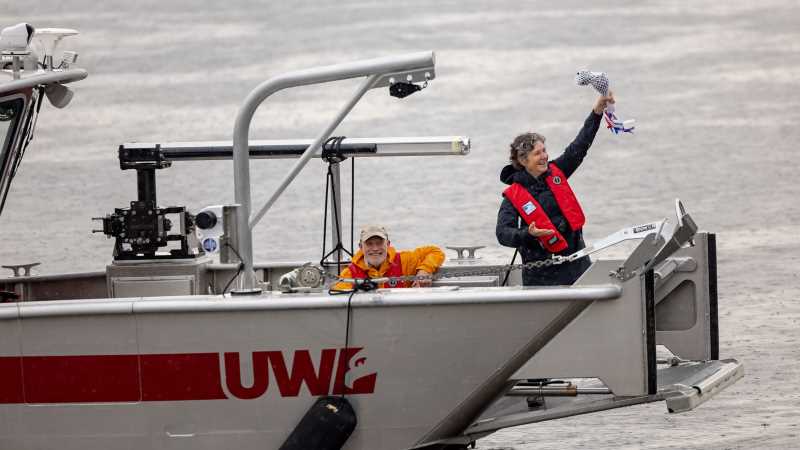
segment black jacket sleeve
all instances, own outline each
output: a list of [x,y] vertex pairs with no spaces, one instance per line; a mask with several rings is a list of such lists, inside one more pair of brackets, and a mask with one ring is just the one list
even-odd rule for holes
[[581,129],[572,143],[569,144],[562,155],[561,155],[553,161],[564,173],[569,178],[582,162],[593,142],[595,136],[599,128],[602,116],[597,114],[592,111],[586,119]]
[[508,199],[503,198],[498,214],[496,229],[496,236],[500,245],[516,248],[538,244],[538,240],[532,236],[527,231],[527,226],[518,229],[519,217],[518,212]]

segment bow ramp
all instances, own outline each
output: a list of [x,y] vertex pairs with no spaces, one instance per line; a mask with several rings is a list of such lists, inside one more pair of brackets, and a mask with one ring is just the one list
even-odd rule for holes
[[[339,182],[338,164],[347,158],[383,156],[467,155],[470,141],[462,137],[329,139],[334,129],[368,90],[388,87],[391,95],[402,98],[421,90],[435,75],[432,51],[297,71],[270,79],[251,92],[236,118],[233,142],[124,144],[119,147],[120,168],[137,170],[138,199],[102,218],[104,233],[115,238],[113,262],[103,272],[31,275],[35,263],[8,265],[15,275],[0,280],[0,415],[0,448],[26,449],[149,448],[157,449],[290,448],[299,424],[313,424],[299,439],[312,438],[324,424],[305,421],[320,401],[332,421],[339,407],[323,402],[332,395],[351,407],[356,420],[341,439],[347,449],[461,448],[501,428],[661,400],[671,412],[690,411],[742,376],[741,363],[719,359],[715,235],[700,232],[678,202],[675,222],[660,221],[624,229],[569,258],[595,253],[626,240],[636,244],[619,259],[598,258],[574,287],[520,288],[518,271],[512,274],[510,287],[501,281],[508,267],[475,257],[474,247],[455,247],[470,254],[447,263],[430,289],[380,289],[333,296],[326,290],[343,260],[339,236],[323,268],[301,263],[253,263],[251,237],[254,226],[308,161],[315,157],[328,162],[330,179]],[[3,63],[0,82],[0,209],[33,130],[43,97],[61,108],[73,94],[63,85],[86,77],[68,51],[57,66],[53,62],[54,44],[74,30],[36,30],[51,45],[40,60],[27,49],[35,29],[24,24],[2,34]],[[258,105],[279,89],[353,78],[362,79],[359,88],[326,129],[312,140],[249,141],[249,121]],[[183,159],[234,160],[236,205],[216,205],[193,214],[183,207],[158,207],[154,172]],[[296,158],[297,163],[263,207],[251,214],[249,159]],[[333,207],[330,220],[340,227],[342,210]],[[334,190],[331,201],[342,204]],[[163,252],[171,242],[179,247]]]
[[[743,376],[743,365],[734,359],[719,359],[715,234],[697,231],[697,226],[677,200],[675,225],[665,220],[626,228],[591,246],[576,256],[594,253],[627,240],[637,244],[621,259],[597,259],[574,287],[525,289],[520,291],[536,292],[553,298],[561,292],[600,286],[612,286],[620,291],[609,298],[596,297],[586,302],[572,305],[580,311],[562,312],[570,317],[563,327],[510,376],[503,392],[478,414],[467,401],[428,437],[441,444],[455,444],[470,441],[503,428],[652,402],[665,401],[668,411],[674,413],[689,411],[706,401]],[[446,437],[460,428],[464,429],[458,438]]]

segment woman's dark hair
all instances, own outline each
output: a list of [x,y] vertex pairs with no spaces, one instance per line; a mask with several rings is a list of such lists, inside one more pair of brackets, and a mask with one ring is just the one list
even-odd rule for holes
[[539,133],[527,132],[517,136],[510,145],[509,160],[515,169],[523,169],[523,164],[519,161],[527,156],[527,155],[533,148],[537,142],[545,143],[546,138]]

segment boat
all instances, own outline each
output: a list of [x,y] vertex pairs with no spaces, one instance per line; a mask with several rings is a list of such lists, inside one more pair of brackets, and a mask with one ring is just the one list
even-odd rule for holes
[[[472,147],[468,137],[345,138],[333,136],[335,128],[370,89],[387,89],[392,96],[405,97],[423,89],[436,78],[434,52],[428,51],[297,70],[270,78],[251,90],[236,115],[232,142],[132,142],[119,144],[120,169],[137,172],[137,198],[100,218],[101,231],[115,242],[105,271],[38,275],[36,263],[2,263],[13,272],[0,279],[0,449],[192,449],[231,448],[462,449],[503,428],[661,401],[672,414],[692,410],[744,376],[742,362],[719,357],[716,235],[699,229],[680,200],[676,200],[673,218],[627,226],[570,257],[536,262],[549,265],[589,254],[596,255],[589,270],[572,286],[529,288],[520,286],[519,267],[476,257],[477,247],[455,246],[458,255],[443,266],[430,288],[384,289],[365,283],[343,296],[328,289],[348,257],[341,240],[341,192],[330,191],[331,252],[321,264],[253,262],[252,230],[307,162],[321,157],[328,163],[331,186],[340,183],[339,167],[346,159],[438,155],[466,156]],[[56,50],[75,29],[38,29],[21,23],[2,30],[0,84],[0,215],[14,175],[35,131],[65,112],[52,112],[42,103],[65,109],[73,95],[71,87],[89,75],[76,65],[77,53]],[[280,90],[347,79],[361,79],[360,85],[330,123],[313,139],[250,140],[250,122],[259,105]],[[186,160],[234,161],[235,204],[209,206],[193,213],[182,206],[160,207],[154,174]],[[265,204],[256,210],[251,200],[250,159],[292,158],[297,161]],[[624,243],[620,257],[602,257],[602,250]],[[42,55],[31,50],[34,39],[41,39]]]

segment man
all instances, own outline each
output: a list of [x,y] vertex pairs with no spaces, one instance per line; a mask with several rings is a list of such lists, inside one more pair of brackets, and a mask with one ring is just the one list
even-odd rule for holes
[[[387,277],[398,277],[415,275],[420,276],[430,276],[437,271],[444,261],[445,255],[438,246],[424,246],[408,251],[397,251],[391,245],[385,228],[378,225],[366,225],[360,232],[359,250],[355,254],[350,265],[341,271],[340,277],[359,279]],[[381,283],[380,287],[415,287],[430,286],[431,280],[419,280],[412,282],[398,280],[390,283]],[[349,290],[353,288],[352,283],[339,282],[332,288],[336,290]]]

